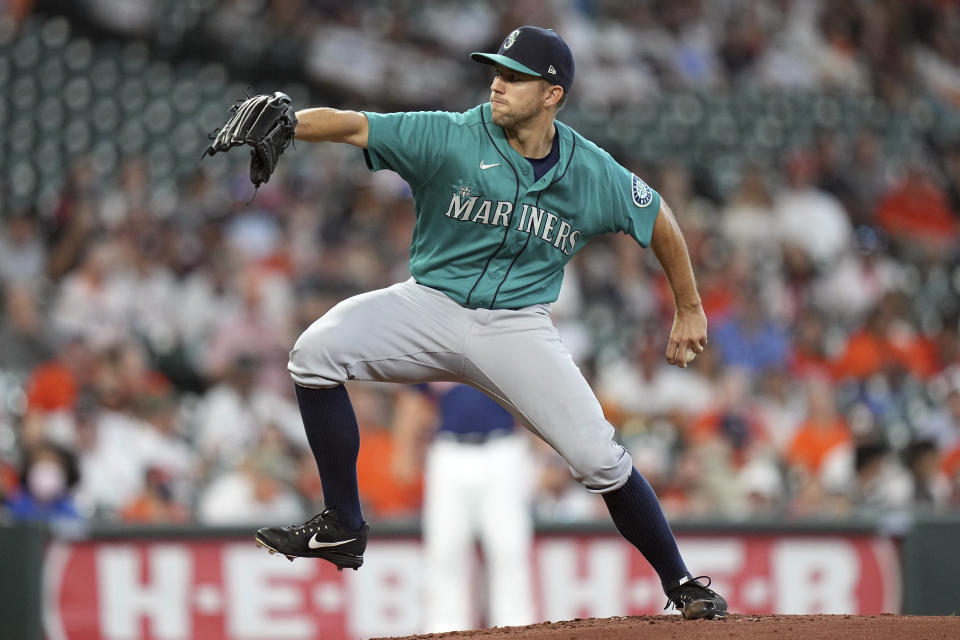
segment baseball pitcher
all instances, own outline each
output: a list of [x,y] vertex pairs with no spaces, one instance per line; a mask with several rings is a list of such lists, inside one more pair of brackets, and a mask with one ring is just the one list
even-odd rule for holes
[[[554,31],[525,25],[508,34],[497,53],[472,53],[472,59],[495,69],[488,102],[461,113],[417,112],[383,114],[315,108],[285,114],[283,127],[257,125],[257,129],[282,133],[292,126],[297,141],[347,143],[363,149],[369,170],[393,169],[413,188],[416,216],[408,281],[342,301],[312,325],[297,339],[288,362],[304,424],[321,476],[326,510],[302,525],[259,529],[257,543],[289,557],[320,557],[343,569],[361,566],[369,529],[361,514],[355,465],[360,444],[357,424],[344,383],[350,379],[408,383],[450,381],[470,384],[497,400],[565,459],[575,478],[589,490],[602,495],[618,531],[641,552],[658,573],[669,602],[687,618],[723,618],[727,602],[687,570],[655,494],[619,444],[594,395],[550,321],[550,305],[558,297],[565,264],[592,238],[605,233],[624,233],[653,250],[672,288],[677,311],[665,350],[667,362],[682,367],[707,345],[706,323],[685,243],[671,210],[656,191],[597,146],[555,118],[574,82],[574,59],[566,43]],[[262,167],[272,168],[279,151],[253,157],[262,182]],[[238,137],[256,150],[259,141]]]

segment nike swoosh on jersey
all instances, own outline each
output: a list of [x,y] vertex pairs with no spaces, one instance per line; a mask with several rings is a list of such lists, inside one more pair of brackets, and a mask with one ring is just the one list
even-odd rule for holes
[[485,164],[482,160],[480,164],[480,169],[483,170],[495,167],[500,166],[500,163],[489,164]]
[[316,540],[316,534],[314,534],[308,542],[308,547],[311,549],[316,549],[321,548],[338,546],[352,542],[356,540],[356,538],[341,541],[333,542],[320,542]]

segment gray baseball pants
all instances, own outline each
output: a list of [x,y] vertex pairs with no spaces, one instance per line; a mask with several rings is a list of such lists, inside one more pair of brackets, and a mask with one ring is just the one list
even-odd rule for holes
[[602,494],[622,487],[634,467],[629,453],[614,441],[614,429],[603,416],[601,405],[561,341],[550,317],[548,303],[515,310],[468,309],[439,291],[419,284],[412,280],[345,299],[312,324],[299,338],[290,354],[288,368],[295,382],[303,387],[330,388],[351,380],[414,383],[433,381],[451,381],[469,384],[489,394],[556,450],[570,466],[574,477],[591,491]]

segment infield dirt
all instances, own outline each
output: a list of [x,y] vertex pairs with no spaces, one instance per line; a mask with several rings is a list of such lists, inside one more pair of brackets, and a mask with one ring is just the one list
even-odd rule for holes
[[786,615],[731,615],[722,620],[684,621],[677,615],[659,616],[618,617],[605,619],[582,619],[558,622],[547,622],[524,627],[503,627],[471,631],[421,635],[390,640],[452,640],[482,638],[486,640],[690,640],[763,639],[884,640],[935,640],[960,638],[960,617],[933,617],[884,614],[875,616],[829,615],[790,616]]

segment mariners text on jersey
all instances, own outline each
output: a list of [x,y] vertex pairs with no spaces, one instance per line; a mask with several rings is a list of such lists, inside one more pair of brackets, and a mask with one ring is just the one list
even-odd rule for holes
[[556,122],[560,160],[536,181],[531,163],[510,146],[502,129],[492,123],[488,103],[461,113],[438,112],[368,113],[369,131],[366,158],[371,170],[393,169],[409,183],[414,197],[416,220],[411,246],[410,271],[417,282],[438,289],[462,305],[474,308],[518,308],[555,301],[559,293],[565,264],[592,238],[603,233],[631,234],[643,247],[649,244],[661,196],[604,151],[561,122]]
[[[515,230],[533,235],[549,243],[568,256],[573,253],[580,230],[574,230],[569,223],[553,213],[524,203]],[[492,201],[475,196],[463,197],[461,193],[454,192],[445,215],[458,220],[490,225],[508,227],[513,209],[513,203],[509,201]]]

